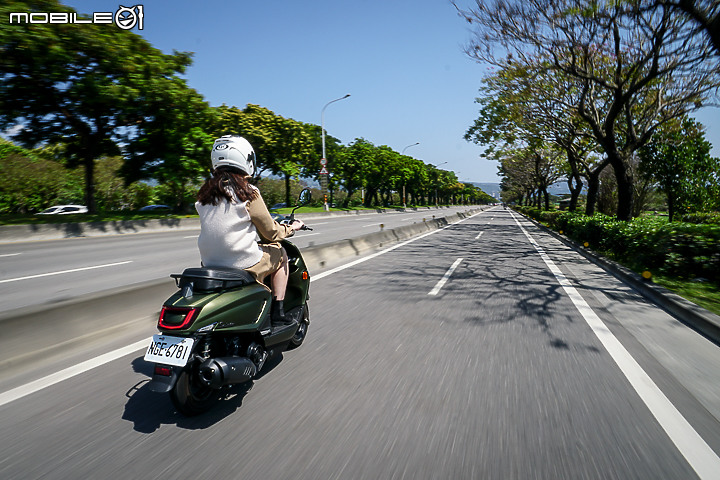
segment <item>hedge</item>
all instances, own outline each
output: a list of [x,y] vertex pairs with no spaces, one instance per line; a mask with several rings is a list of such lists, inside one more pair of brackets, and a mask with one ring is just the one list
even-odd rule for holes
[[625,222],[602,214],[588,215],[557,211],[541,211],[537,209],[519,207],[519,211],[556,230],[577,242],[623,263],[639,271],[659,272],[679,278],[690,279],[704,279],[720,283],[720,224],[708,223],[668,222],[664,219],[641,217]]

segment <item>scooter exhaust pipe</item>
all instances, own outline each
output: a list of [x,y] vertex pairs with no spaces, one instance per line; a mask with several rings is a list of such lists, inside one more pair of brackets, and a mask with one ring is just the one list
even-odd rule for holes
[[211,388],[219,388],[225,385],[237,384],[247,382],[256,374],[257,370],[255,364],[249,359],[245,357],[218,357],[205,360],[199,367],[199,379],[205,385]]

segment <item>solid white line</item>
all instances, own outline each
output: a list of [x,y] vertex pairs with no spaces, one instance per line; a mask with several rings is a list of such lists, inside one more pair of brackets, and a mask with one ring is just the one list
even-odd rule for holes
[[182,238],[186,239],[193,238],[197,238],[199,237],[199,233],[198,235],[185,236]]
[[476,240],[480,238],[483,234],[485,232],[481,231],[475,238]]
[[362,228],[377,226],[379,228],[380,223],[375,223],[371,224],[363,225]]
[[43,277],[63,274],[95,269],[126,264],[133,262],[131,261],[123,261],[114,263],[80,268],[48,273],[34,275],[2,280],[0,280],[0,283],[4,283],[24,280]]
[[702,480],[717,479],[720,471],[720,459],[670,401],[636,361],[611,332],[540,246],[530,235],[511,212],[512,217],[549,268],[583,317],[635,390],[684,457]]
[[431,231],[395,245],[383,250],[340,266],[334,268],[313,276],[311,278],[311,282],[325,277],[354,266],[379,256],[411,243],[449,228],[482,213],[484,213],[481,211],[466,218],[436,230]]
[[137,351],[146,348],[149,344],[150,338],[146,339],[107,353],[65,369],[21,386],[7,391],[0,394],[0,406],[1,406],[73,377]]
[[437,295],[441,289],[446,283],[449,279],[452,274],[459,265],[462,262],[463,258],[458,258],[452,265],[448,270],[440,281],[438,281],[434,288],[427,295]]
[[0,255],[0,257],[7,257],[20,255],[23,253],[13,253],[11,254],[4,254]]

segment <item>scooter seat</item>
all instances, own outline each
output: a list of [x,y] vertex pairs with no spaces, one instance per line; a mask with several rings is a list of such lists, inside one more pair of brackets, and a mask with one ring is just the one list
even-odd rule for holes
[[191,283],[194,290],[201,291],[218,291],[223,289],[236,288],[248,285],[255,283],[255,279],[249,272],[240,269],[220,268],[189,268],[185,269],[181,275],[170,275],[174,278],[179,279],[178,286],[182,288]]

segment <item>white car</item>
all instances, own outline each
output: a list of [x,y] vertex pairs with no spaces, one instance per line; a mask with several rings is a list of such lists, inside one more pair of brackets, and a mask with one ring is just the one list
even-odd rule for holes
[[87,213],[89,209],[85,206],[79,205],[56,205],[38,213],[46,215],[57,214],[61,215],[70,214]]

